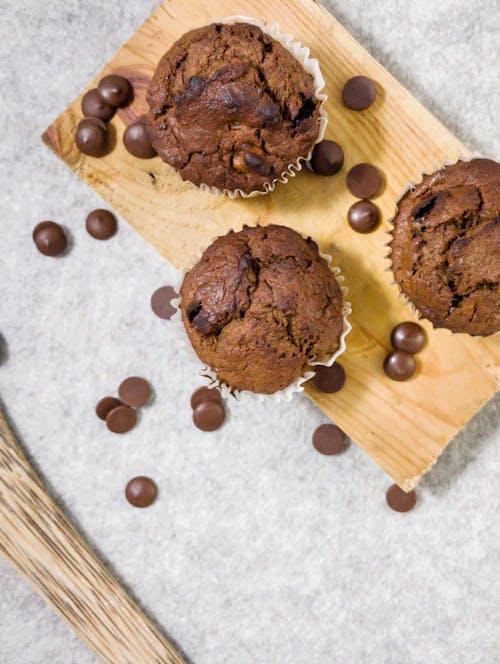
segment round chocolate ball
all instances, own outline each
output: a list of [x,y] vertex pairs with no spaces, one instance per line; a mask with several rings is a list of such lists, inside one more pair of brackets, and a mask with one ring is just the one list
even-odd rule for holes
[[324,393],[334,393],[340,390],[344,385],[346,378],[345,370],[343,368],[337,361],[331,366],[317,365],[315,368],[315,374],[312,379],[312,383],[316,389]]
[[203,401],[194,407],[193,416],[193,421],[197,428],[207,432],[216,430],[223,424],[225,417],[225,413],[223,405],[217,401],[211,400],[209,401]]
[[361,200],[352,205],[348,212],[348,222],[352,229],[360,233],[368,233],[375,229],[379,222],[380,217],[378,207],[372,202],[368,200]]
[[361,163],[354,166],[348,173],[346,179],[346,186],[351,193],[358,198],[363,199],[370,198],[378,194],[382,185],[382,177],[379,170],[373,165],[368,163]]
[[412,321],[405,321],[395,326],[391,333],[391,345],[397,350],[412,354],[418,353],[424,346],[426,342],[426,334],[424,329],[418,324]]
[[108,415],[106,417],[106,424],[109,430],[114,433],[121,434],[128,432],[135,426],[137,419],[137,414],[135,410],[128,406],[122,404],[109,411]]
[[387,376],[393,380],[399,381],[403,381],[407,380],[413,376],[416,370],[416,362],[412,354],[402,351],[397,350],[388,354],[385,359],[383,365],[384,370]]
[[61,255],[67,249],[67,238],[62,227],[54,221],[43,221],[36,225],[32,234],[33,240],[39,252],[47,256],[55,257]]
[[316,429],[313,435],[313,444],[316,450],[322,454],[327,455],[333,455],[338,454],[344,450],[345,446],[345,434],[340,428],[333,424],[323,424]]
[[96,239],[101,240],[105,240],[110,238],[116,233],[117,227],[117,222],[115,216],[110,211],[102,209],[98,209],[89,213],[86,219],[86,229],[89,234]]
[[126,105],[131,99],[133,95],[133,89],[131,84],[128,79],[118,75],[111,74],[104,77],[98,84],[98,91],[102,99],[111,106],[117,107]]
[[344,161],[344,154],[340,145],[334,141],[325,139],[316,144],[314,147],[310,162],[311,169],[314,173],[325,176],[330,176],[335,174],[342,168]]
[[143,119],[129,125],[124,132],[123,139],[124,144],[128,152],[134,156],[141,159],[148,159],[155,156],[156,152],[152,145],[147,124]]
[[344,86],[342,93],[342,97],[345,105],[352,110],[363,110],[369,107],[375,101],[377,92],[375,84],[373,80],[364,76],[357,76],[348,80]]
[[94,157],[101,157],[107,152],[108,146],[108,133],[106,125],[100,118],[89,117],[81,120],[77,127],[75,137],[75,142],[78,148],[83,154]]
[[83,97],[81,103],[81,109],[84,116],[98,118],[106,122],[110,120],[115,115],[115,108],[104,101],[96,88],[95,88],[88,91]]
[[405,512],[409,511],[415,507],[417,498],[414,489],[407,493],[396,484],[392,484],[386,491],[386,501],[390,508],[399,512]]
[[125,494],[127,501],[132,505],[136,507],[142,508],[150,506],[157,499],[158,490],[156,484],[152,479],[144,476],[137,476],[130,480],[126,485]]

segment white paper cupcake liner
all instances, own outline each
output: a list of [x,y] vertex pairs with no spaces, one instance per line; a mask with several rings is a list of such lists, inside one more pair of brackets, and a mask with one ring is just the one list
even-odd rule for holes
[[[388,263],[385,271],[390,272],[393,277],[392,265],[392,243],[394,227],[394,220],[397,215],[400,202],[408,191],[413,190],[423,181],[423,178],[445,168],[445,167],[454,165],[460,161],[467,162],[477,159],[490,158],[476,151],[471,153],[460,153],[458,157],[454,160],[446,160],[441,163],[436,164],[428,170],[421,171],[420,179],[411,181],[404,186],[395,202],[395,210],[393,215],[388,219],[391,229],[384,232],[391,238],[384,246],[389,248],[388,252],[384,258]],[[402,290],[397,282],[393,279],[390,283],[398,289],[398,295],[408,309],[412,311],[413,315],[419,319],[427,321],[435,329],[446,330],[448,328],[441,327],[437,328],[433,323],[420,312],[416,306]],[[449,334],[464,334],[453,332],[448,329]]]
[[[315,370],[308,371],[282,390],[269,394],[264,394],[247,391],[234,390],[227,384],[219,380],[216,371],[201,362],[199,372],[207,387],[219,389],[223,398],[234,397],[237,402],[252,400],[262,401],[267,400],[272,400],[276,402],[290,401],[295,393],[304,391],[303,385],[315,375]],[[319,251],[320,255],[328,264],[341,290],[343,298],[342,312],[343,320],[343,328],[339,340],[339,348],[332,354],[320,360],[311,359],[307,362],[312,367],[319,365],[330,366],[342,355],[346,348],[345,338],[352,328],[348,318],[352,311],[351,304],[345,300],[348,293],[340,268],[331,264],[332,260],[331,255]],[[173,329],[174,339],[177,346],[189,353],[200,362],[200,360],[192,347],[182,320],[179,297],[172,300],[172,305],[178,309],[170,320]],[[178,271],[178,277],[173,287],[179,294],[185,276],[188,270]],[[201,255],[192,262],[193,266],[200,260]]]
[[206,184],[196,185],[188,180],[183,180],[199,190],[220,196],[226,196],[231,199],[240,198],[248,198],[260,195],[265,195],[273,191],[277,183],[287,183],[289,178],[293,177],[303,168],[303,164],[311,158],[314,146],[322,140],[324,136],[328,120],[324,105],[328,95],[321,92],[325,85],[325,81],[320,69],[318,60],[310,57],[310,49],[295,41],[292,35],[282,33],[278,22],[268,26],[263,19],[241,16],[232,16],[220,19],[215,19],[210,23],[235,23],[240,22],[249,23],[258,27],[278,42],[292,54],[301,64],[306,72],[312,74],[315,85],[315,98],[320,101],[319,112],[319,126],[318,135],[313,145],[305,157],[299,157],[295,162],[288,165],[287,169],[282,172],[281,176],[263,185],[264,189],[255,190],[247,194],[240,189],[232,190],[226,189],[222,190]]

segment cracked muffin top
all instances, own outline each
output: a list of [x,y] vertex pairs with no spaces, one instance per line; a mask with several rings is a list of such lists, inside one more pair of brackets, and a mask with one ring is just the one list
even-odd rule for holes
[[306,158],[319,133],[319,102],[314,95],[314,79],[283,46],[256,26],[245,23],[229,24],[213,24],[185,33],[162,57],[154,74],[147,96],[153,144],[162,159],[176,169],[184,179],[198,185],[204,184],[231,191],[239,189],[246,193],[265,189],[264,185],[280,177],[285,170],[300,157]]
[[333,354],[338,349],[343,326],[342,293],[326,261],[319,255],[316,243],[287,227],[272,225],[265,227],[246,227],[240,232],[231,232],[217,239],[205,251],[200,260],[185,277],[181,291],[181,308],[183,321],[191,342],[200,359],[216,371],[219,379],[235,389],[269,394],[284,388],[301,376],[308,368],[308,359],[322,359]]
[[422,183],[406,193],[399,203],[394,223],[392,246],[392,268],[395,279],[403,292],[423,316],[431,321],[435,327],[445,327],[452,331],[484,336],[500,331],[500,164],[488,159],[475,159],[469,162],[459,162],[424,177]]

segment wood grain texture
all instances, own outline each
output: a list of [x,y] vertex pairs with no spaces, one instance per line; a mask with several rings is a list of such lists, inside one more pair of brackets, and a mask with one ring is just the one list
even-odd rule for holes
[[4,417],[0,411],[0,552],[35,589],[75,630],[79,635],[95,652],[102,661],[111,664],[181,664],[185,661],[142,612],[84,542],[51,498],[26,459]]
[[[74,129],[81,116],[79,97],[48,129],[43,137],[48,146],[91,186],[176,267],[186,267],[214,237],[246,224],[275,223],[287,225],[315,238],[324,250],[331,252],[345,275],[353,310],[351,321],[353,326],[342,361],[349,376],[345,388],[336,395],[321,394],[307,386],[306,393],[374,458],[403,489],[411,489],[452,438],[496,391],[499,383],[500,338],[477,339],[434,330],[425,322],[429,345],[418,357],[418,375],[406,383],[391,382],[382,372],[382,360],[390,347],[389,336],[392,325],[415,316],[399,297],[397,288],[392,282],[385,244],[396,200],[405,185],[447,161],[453,161],[468,150],[349,35],[329,13],[311,0],[286,1],[202,0],[164,2],[87,87],[93,87],[105,73],[120,73],[131,78],[137,95],[131,107],[120,110],[111,124],[116,132],[116,146],[103,160],[81,156],[73,142]],[[144,94],[158,59],[177,38],[190,28],[230,15],[262,17],[270,23],[278,21],[282,29],[306,45],[319,60],[326,81],[328,124],[326,137],[339,141],[347,155],[343,171],[333,178],[318,177],[302,171],[286,185],[279,185],[271,195],[245,200],[231,201],[195,190],[177,177],[173,170],[157,158],[140,162],[125,151],[121,141],[125,125],[146,110]],[[380,229],[368,236],[357,235],[346,223],[346,212],[354,200],[345,187],[345,174],[354,164],[367,161],[377,165],[385,175],[385,187],[376,200],[384,217]],[[366,74],[377,82],[378,97],[373,107],[361,113],[343,107],[340,92],[346,80],[356,74]]]

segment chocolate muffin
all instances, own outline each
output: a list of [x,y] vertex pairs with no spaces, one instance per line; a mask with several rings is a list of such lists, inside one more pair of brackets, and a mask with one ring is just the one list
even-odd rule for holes
[[147,94],[154,147],[163,160],[175,168],[183,178],[197,185],[205,184],[223,190],[249,192],[263,190],[300,158],[307,158],[319,134],[320,102],[315,96],[314,79],[283,46],[256,26],[245,23],[229,24],[213,24],[188,32],[177,41],[160,60]]
[[423,316],[431,321],[435,327],[444,327],[452,331],[484,336],[497,332],[500,328],[500,164],[488,159],[475,159],[469,162],[459,162],[424,177],[420,184],[406,193],[399,202],[394,224],[392,244],[392,268],[395,279],[403,292]]
[[306,372],[309,359],[321,360],[338,350],[343,326],[342,293],[326,261],[320,256],[315,242],[286,227],[271,225],[266,227],[245,228],[239,232],[231,232],[219,238],[205,250],[201,259],[186,276],[181,291],[181,308],[183,321],[191,342],[200,359],[216,371],[219,379],[235,389],[269,394],[283,389]]

